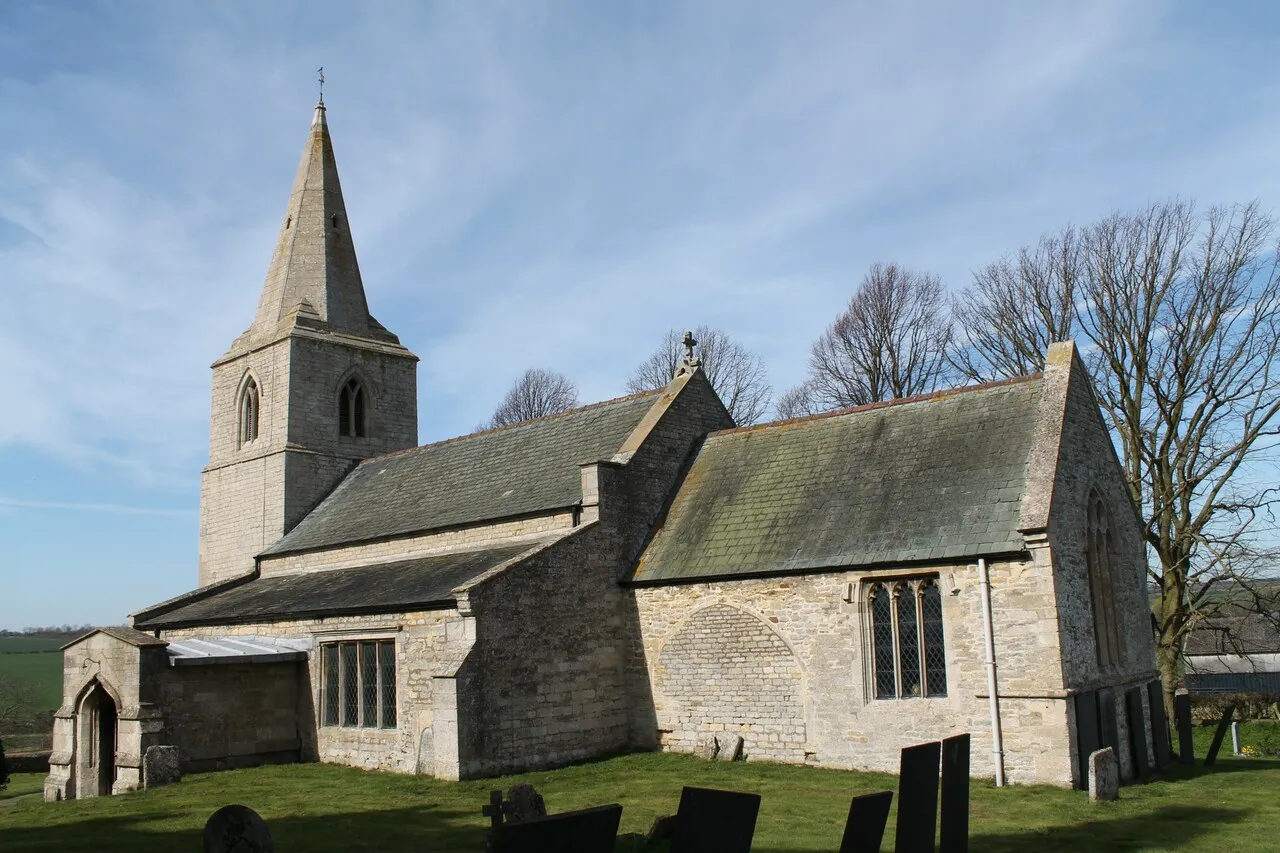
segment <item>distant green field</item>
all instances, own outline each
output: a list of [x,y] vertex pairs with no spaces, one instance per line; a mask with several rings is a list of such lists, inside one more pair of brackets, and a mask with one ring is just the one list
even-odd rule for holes
[[54,710],[61,704],[62,692],[62,653],[58,651],[38,651],[40,652],[0,654],[0,672],[32,682],[36,687],[38,694],[37,698],[43,710]]
[[11,636],[0,636],[0,654],[20,652],[33,652],[56,651],[68,641],[60,639],[45,637]]

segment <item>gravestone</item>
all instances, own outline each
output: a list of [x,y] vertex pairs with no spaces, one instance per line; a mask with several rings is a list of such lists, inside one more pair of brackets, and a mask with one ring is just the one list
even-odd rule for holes
[[761,799],[759,794],[710,789],[687,786],[683,788],[669,853],[749,853]]
[[939,843],[939,853],[967,853],[969,828],[970,760],[970,735],[966,733],[943,739],[941,751],[941,801]]
[[938,819],[938,803],[941,742],[936,741],[901,749],[895,849],[896,853],[933,853]]
[[1089,691],[1077,694],[1073,699],[1076,723],[1076,749],[1078,761],[1078,788],[1087,791],[1089,774],[1089,756],[1101,747],[1096,692]]
[[1146,779],[1150,774],[1150,769],[1142,701],[1141,687],[1135,686],[1128,689],[1125,694],[1125,708],[1129,734],[1130,750],[1135,776],[1140,779]]
[[514,785],[507,793],[507,801],[503,809],[507,822],[517,822],[547,816],[547,812],[544,799],[532,785],[525,783]]
[[720,750],[720,745],[718,739],[714,736],[709,736],[700,743],[698,748],[697,755],[701,758],[708,760],[714,760],[717,756]]
[[884,791],[854,797],[851,802],[843,834],[839,853],[880,853],[881,846],[893,795],[892,791]]
[[275,849],[266,824],[256,812],[245,806],[236,804],[223,807],[214,813],[205,824],[202,837],[204,853],[274,853]]
[[1119,765],[1114,753],[1109,746],[1091,753],[1089,761],[1089,794],[1092,802],[1111,801],[1118,799],[1119,787]]
[[618,803],[603,806],[552,815],[543,815],[521,820],[515,820],[495,826],[492,831],[492,850],[496,853],[610,853],[614,849],[622,808]]
[[420,735],[417,760],[415,770],[416,775],[434,775],[434,745],[433,730],[430,726],[422,730]]
[[1147,684],[1148,705],[1150,713],[1152,738],[1155,755],[1156,768],[1162,771],[1172,763],[1172,754],[1168,721],[1164,704],[1162,683],[1158,678]]
[[1187,765],[1194,765],[1194,745],[1189,694],[1184,691],[1175,695],[1175,720],[1179,742],[1179,755],[1180,763]]
[[743,754],[744,742],[742,736],[728,736],[725,740],[719,743],[719,751],[717,756],[717,760],[730,762],[740,760]]
[[143,757],[143,787],[147,789],[155,788],[180,782],[182,777],[180,766],[178,746],[152,746],[147,748]]
[[1204,767],[1212,766],[1216,761],[1217,756],[1221,748],[1223,740],[1227,730],[1231,724],[1235,709],[1235,705],[1228,705],[1225,709],[1222,717],[1217,727],[1214,738],[1204,761]]

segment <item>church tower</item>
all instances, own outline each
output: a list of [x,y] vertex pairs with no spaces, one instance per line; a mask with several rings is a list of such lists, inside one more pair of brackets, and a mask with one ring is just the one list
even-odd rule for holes
[[203,586],[252,571],[255,556],[298,523],[360,459],[414,446],[417,442],[416,357],[369,314],[340,185],[323,100],[317,106],[253,323],[213,365],[210,461],[202,473],[199,584]]

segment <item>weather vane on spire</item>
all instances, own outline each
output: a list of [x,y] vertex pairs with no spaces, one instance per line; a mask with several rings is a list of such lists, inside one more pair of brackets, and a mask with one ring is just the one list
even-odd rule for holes
[[319,104],[323,106],[323,87],[325,79],[322,65],[318,70],[318,77],[320,93],[319,96]]

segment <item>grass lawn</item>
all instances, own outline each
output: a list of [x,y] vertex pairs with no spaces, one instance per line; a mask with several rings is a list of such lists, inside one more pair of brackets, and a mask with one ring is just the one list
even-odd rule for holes
[[[0,673],[8,674],[14,677],[32,682],[37,690],[36,698],[42,710],[56,710],[62,702],[62,675],[63,657],[62,652],[54,650],[0,653]],[[27,639],[16,637],[0,637],[0,641],[9,641]]]
[[[211,813],[226,803],[244,803],[266,818],[278,849],[301,851],[479,851],[486,821],[479,813],[489,790],[529,781],[543,794],[552,813],[615,801],[624,805],[621,833],[645,833],[656,815],[675,811],[682,784],[761,792],[763,799],[753,853],[836,851],[851,794],[896,787],[894,776],[753,763],[720,764],[677,755],[635,754],[548,772],[461,783],[363,771],[331,765],[293,765],[189,776],[180,785],[124,796],[54,804],[26,800],[0,810],[0,833],[6,853],[33,851],[146,851],[182,853],[200,848],[200,828]],[[1124,788],[1118,803],[1091,805],[1084,793],[1045,787],[1014,787],[1002,790],[976,782],[972,794],[972,850],[977,851],[1227,851],[1241,853],[1275,850],[1280,831],[1280,761],[1225,758],[1213,770],[1191,769],[1169,779]],[[893,814],[884,848],[892,850]]]
[[66,644],[67,640],[45,637],[19,636],[0,636],[0,654],[9,653],[19,653],[45,651],[56,651]]
[[11,774],[9,785],[0,791],[0,801],[11,799],[31,793],[42,792],[45,778],[45,774],[39,773],[25,773],[23,774]]

